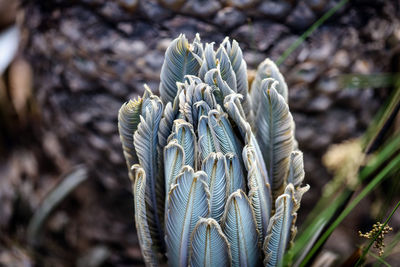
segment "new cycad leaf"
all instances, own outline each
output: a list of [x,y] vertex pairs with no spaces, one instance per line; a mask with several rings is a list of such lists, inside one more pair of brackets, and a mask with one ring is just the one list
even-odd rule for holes
[[226,237],[222,231],[220,226],[217,221],[211,218],[201,218],[198,222],[192,234],[191,240],[190,259],[190,266],[198,267],[209,266],[231,266],[231,256],[229,243]]
[[232,266],[258,266],[259,258],[258,234],[254,214],[247,197],[242,190],[238,190],[231,194],[227,201],[224,214],[222,220],[222,228],[225,235],[226,235],[230,245],[232,257]]
[[198,35],[190,45],[184,35],[180,35],[167,50],[161,73],[160,93],[161,100],[147,88],[143,97],[123,105],[119,114],[119,129],[125,157],[129,169],[135,164],[136,175],[129,174],[134,183],[135,218],[139,241],[146,265],[153,266],[157,264],[160,253],[165,253],[170,266],[257,266],[264,260],[265,265],[278,266],[295,233],[294,223],[302,195],[308,190],[308,186],[301,187],[304,177],[303,156],[294,143],[294,123],[287,104],[287,87],[281,74],[272,61],[266,60],[260,65],[249,94],[246,67],[238,42],[226,38],[215,52],[213,43],[203,46]]
[[197,44],[195,53],[193,52],[193,48],[189,45],[188,41],[184,35],[180,35],[177,39],[176,38],[168,48],[165,55],[165,60],[161,70],[161,77],[160,90],[161,98],[164,103],[172,102],[177,94],[177,89],[176,82],[183,82],[185,75],[197,75],[201,64],[199,56],[195,54],[200,52]]
[[154,249],[152,239],[147,221],[148,220],[145,203],[143,200],[145,197],[146,180],[146,176],[145,172],[143,168],[139,167],[139,165],[135,165],[134,168],[135,172],[135,176],[132,184],[134,196],[135,214],[135,222],[142,254],[144,259],[148,266],[158,266],[157,261],[157,253]]
[[138,100],[130,101],[122,105],[119,111],[118,116],[118,127],[120,138],[122,144],[124,156],[126,160],[130,178],[133,179],[134,176],[132,171],[130,170],[132,166],[138,162],[133,140],[133,133],[135,132],[140,121],[141,108],[143,99],[139,98]]
[[227,197],[229,177],[227,175],[227,167],[225,158],[224,154],[219,152],[217,153],[212,153],[204,160],[202,165],[202,169],[207,175],[207,183],[209,188],[210,198],[210,216],[216,220],[219,221],[222,216],[224,209]]
[[134,134],[134,143],[135,149],[140,165],[144,170],[146,174],[146,190],[145,199],[149,226],[153,238],[155,238],[154,242],[160,242],[162,247],[163,239],[159,239],[163,237],[162,221],[163,205],[163,183],[160,183],[160,176],[158,172],[158,157],[157,153],[158,137],[158,129],[161,118],[163,107],[161,100],[158,97],[146,92],[144,96],[140,118],[140,122]]
[[282,264],[284,253],[291,244],[296,234],[297,230],[295,223],[297,216],[297,212],[300,207],[300,202],[303,194],[309,190],[309,186],[295,189],[291,182],[286,188],[284,193],[276,199],[276,211],[273,217],[271,217],[266,237],[264,241],[264,251],[265,257],[264,262],[265,266],[281,266]]
[[260,87],[254,89],[260,91],[261,95],[261,99],[258,110],[255,113],[254,123],[255,125],[257,140],[260,146],[266,165],[267,169],[272,185],[273,194],[276,197],[282,193],[289,165],[290,154],[293,149],[293,120],[287,104],[282,96],[276,91],[277,82],[270,79],[264,79],[261,83]]
[[285,80],[283,76],[276,65],[273,61],[267,58],[258,66],[255,78],[252,84],[251,89],[251,96],[253,101],[254,109],[257,110],[259,101],[256,100],[260,98],[260,91],[256,88],[260,88],[262,81],[267,78],[272,78],[278,82],[276,89],[279,94],[284,98],[285,102],[288,102],[288,88],[286,84]]
[[188,262],[190,243],[190,236],[198,220],[202,217],[207,217],[209,213],[209,195],[207,185],[204,180],[206,179],[205,174],[201,172],[194,173],[193,169],[187,166],[177,178],[172,186],[167,198],[166,223],[166,234],[165,238],[166,240],[167,254],[170,266],[187,266]]

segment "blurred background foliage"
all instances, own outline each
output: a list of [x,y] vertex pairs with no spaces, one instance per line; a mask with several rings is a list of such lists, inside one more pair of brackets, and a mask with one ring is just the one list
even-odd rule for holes
[[[400,261],[399,241],[400,215],[396,210],[399,199],[399,141],[400,3],[389,0],[338,0],[198,1],[124,0],[112,1],[90,0],[14,1],[0,0],[0,266],[110,266],[139,266],[143,264],[133,221],[133,203],[117,130],[117,113],[120,106],[127,99],[143,93],[143,82],[157,91],[160,71],[166,47],[181,31],[191,40],[198,31],[205,42],[221,42],[226,35],[236,39],[242,47],[251,78],[256,67],[266,56],[278,61],[289,86],[289,101],[296,124],[296,138],[305,157],[306,181],[312,188],[305,196],[299,211],[299,232],[295,246],[287,256],[287,262],[301,265],[328,266],[367,264],[394,266]],[[373,241],[359,237],[358,232],[368,233],[377,221],[389,224],[394,230],[385,236],[385,251],[381,258],[373,247]],[[301,254],[305,247],[308,254]]]

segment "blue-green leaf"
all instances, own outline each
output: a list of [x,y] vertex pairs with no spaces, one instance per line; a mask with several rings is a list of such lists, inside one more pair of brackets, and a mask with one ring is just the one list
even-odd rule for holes
[[231,64],[230,59],[225,48],[221,45],[218,49],[216,53],[217,63],[218,68],[221,74],[222,79],[223,79],[234,92],[237,92],[237,88],[236,75]]
[[177,82],[183,82],[185,75],[197,75],[199,71],[201,63],[197,54],[193,53],[185,36],[181,35],[171,43],[167,50],[165,54],[165,59],[161,69],[160,82],[160,87],[159,89],[162,101],[166,104],[173,101],[177,94]]
[[[179,107],[179,97],[176,97],[173,102],[168,102],[165,106],[163,113],[163,116],[160,122],[158,135],[159,141],[159,147],[160,153],[162,156],[162,152],[164,148],[167,144],[168,138],[171,133],[172,128],[174,120],[178,117]],[[178,96],[183,89],[184,84],[180,83],[177,83],[178,90],[177,92]]]
[[243,191],[237,190],[228,198],[221,224],[223,231],[229,241],[232,255],[232,266],[258,266],[259,260],[258,231],[256,225],[254,214],[251,207],[248,199]]
[[185,82],[179,95],[180,112],[187,121],[192,124],[194,128],[197,128],[198,121],[200,116],[206,114],[202,109],[204,104],[198,104],[204,102],[209,108],[208,109],[216,107],[216,101],[212,91],[212,88],[206,84],[193,78],[193,76],[185,76],[189,82]]
[[272,83],[268,78],[262,81],[260,88],[257,89],[262,91],[259,107],[255,114],[255,127],[257,140],[263,155],[266,165],[269,177],[272,182],[271,184],[274,197],[276,197],[282,193],[284,188],[284,182],[286,178],[289,166],[289,160],[293,147],[293,119],[290,113],[284,98],[275,90],[276,82]]
[[192,45],[193,49],[192,50],[193,53],[198,56],[198,58],[202,59],[204,51],[203,48],[203,44],[201,42],[200,35],[197,33],[194,40],[193,39]]
[[[186,82],[182,84],[182,89],[178,95],[179,99],[179,111],[182,116],[183,117],[190,123],[193,125],[194,122],[193,117],[193,98],[194,90],[196,85],[194,81],[190,78],[189,79],[189,84],[186,80]],[[188,77],[187,75],[186,78]]]
[[131,170],[131,167],[138,162],[133,140],[133,135],[136,130],[138,125],[140,121],[140,117],[142,102],[142,98],[138,98],[137,100],[130,101],[122,105],[119,111],[118,118],[118,127],[120,138],[122,144],[124,156],[126,161],[129,172],[130,179],[133,179],[133,174]]
[[227,266],[231,266],[231,256],[229,244],[227,239],[216,220],[209,218],[201,218],[198,222],[192,234],[191,240],[190,261],[190,266],[198,267],[213,267],[215,266],[220,267]]
[[[206,102],[203,100],[199,100],[201,101],[197,101],[194,105],[196,109],[196,112],[198,116],[198,121],[200,121],[200,119],[203,115],[205,118],[211,109],[210,105]],[[199,124],[200,123],[197,123],[197,127]]]
[[248,174],[247,178],[249,190],[249,199],[255,215],[257,226],[260,236],[260,246],[266,235],[267,228],[268,226],[272,208],[272,203],[270,186],[266,174],[262,172],[262,168],[258,165],[259,161],[257,158],[255,150],[251,145],[246,145],[243,150],[243,158]]
[[226,81],[223,80],[221,75],[220,68],[218,65],[217,68],[212,69],[207,72],[204,79],[207,84],[211,86],[214,90],[213,94],[217,96],[216,97],[218,104],[222,105],[226,96],[235,93],[229,86]]
[[216,68],[216,58],[214,50],[214,43],[207,43],[205,46],[203,59],[199,72],[199,77],[202,79],[204,79],[205,75],[206,74],[208,70],[215,68]]
[[169,193],[166,214],[166,236],[165,238],[167,250],[167,254],[170,266],[187,266],[188,262],[190,242],[190,236],[196,224],[201,217],[207,217],[209,213],[209,198],[208,187],[205,181],[207,175],[203,172],[194,173],[193,169],[185,165],[181,174],[178,176]]
[[248,88],[247,71],[247,67],[246,63],[243,58],[242,50],[241,50],[237,41],[233,40],[231,45],[228,37],[226,37],[220,46],[224,47],[228,55],[233,69],[236,75],[237,85],[237,92],[243,95],[245,101],[248,96]]
[[239,189],[242,189],[244,192],[246,187],[245,183],[245,179],[243,173],[243,169],[239,160],[239,157],[233,153],[228,153],[225,155],[227,167],[227,175],[229,183],[228,194],[229,195],[235,191]]
[[274,62],[267,58],[258,66],[255,78],[252,84],[251,89],[251,95],[253,107],[254,110],[257,110],[259,101],[260,93],[260,89],[262,81],[267,78],[272,78],[280,83],[276,87],[277,92],[283,97],[286,103],[288,102],[288,88],[285,81],[283,76]]
[[294,224],[297,216],[296,212],[298,205],[294,197],[294,189],[292,184],[289,184],[286,189],[284,194],[278,197],[275,204],[276,210],[275,214],[271,217],[266,237],[264,241],[264,253],[265,255],[264,266],[281,266],[283,257],[291,239],[296,231]]
[[202,161],[204,161],[207,156],[212,152],[216,152],[216,150],[214,142],[214,138],[213,138],[211,129],[210,129],[207,116],[201,116],[199,120],[198,131],[199,141],[198,139],[199,145],[199,149],[201,160]]
[[294,186],[296,188],[301,185],[304,179],[305,174],[304,170],[303,161],[303,153],[300,151],[293,151],[290,155],[289,171],[288,176],[287,183],[292,183]]
[[165,186],[165,190],[167,194],[170,190],[171,185],[176,179],[176,178],[181,171],[184,165],[185,161],[185,154],[184,150],[181,146],[176,139],[172,139],[164,149],[164,168]]
[[243,97],[242,95],[235,93],[233,93],[225,97],[224,102],[224,106],[226,111],[231,119],[234,121],[238,128],[240,132],[242,138],[246,138],[247,134],[247,133],[251,132],[250,124],[247,122],[245,113],[244,112],[243,108],[240,102]]
[[224,211],[225,204],[227,197],[227,190],[228,182],[226,161],[224,156],[221,152],[216,153],[212,152],[203,162],[202,166],[202,170],[207,174],[207,183],[209,188],[210,196],[210,217],[215,219],[215,220],[219,221]]
[[232,127],[229,122],[226,114],[222,111],[220,107],[210,111],[208,115],[208,122],[214,139],[214,143],[218,152],[223,152],[223,154],[229,153],[233,153],[241,157],[241,150],[234,134]]
[[158,97],[153,95],[148,96],[146,95],[152,92],[146,92],[143,102],[139,125],[137,130],[134,134],[134,144],[140,165],[144,170],[146,174],[146,195],[145,199],[146,203],[149,227],[154,240],[163,240],[162,219],[162,211],[164,207],[164,181],[160,180],[163,176],[158,173],[158,151],[157,147],[158,141],[158,130],[163,108],[161,101]]
[[145,197],[146,179],[146,175],[144,169],[138,165],[134,165],[135,176],[132,186],[134,198],[135,212],[135,223],[140,246],[143,258],[147,266],[158,266],[157,257],[157,253],[153,247],[152,236],[151,238],[149,227],[147,222],[148,218],[146,214],[146,206],[144,201]]
[[185,160],[184,165],[188,165],[197,170],[197,150],[196,137],[194,133],[192,124],[189,123],[182,119],[176,119],[174,122],[172,133],[169,138],[169,140],[176,139],[182,147],[184,151],[185,156]]
[[245,141],[245,145],[248,145],[254,148],[255,153],[255,157],[256,163],[261,172],[263,177],[267,177],[268,184],[271,184],[270,178],[268,176],[267,168],[266,168],[264,159],[260,148],[256,138],[253,133],[251,129],[250,125],[245,119],[243,110],[240,102],[239,101],[241,95],[237,94],[230,94],[225,99],[224,105],[229,116],[235,123]]

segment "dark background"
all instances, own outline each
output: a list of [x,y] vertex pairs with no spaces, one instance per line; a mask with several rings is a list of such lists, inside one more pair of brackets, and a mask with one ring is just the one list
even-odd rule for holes
[[[106,1],[95,0],[67,1],[22,1],[18,9],[9,1],[0,0],[0,29],[17,21],[22,31],[18,55],[3,76],[0,85],[9,94],[2,98],[0,128],[0,264],[7,266],[73,266],[129,266],[142,264],[133,218],[133,202],[126,168],[117,131],[117,112],[122,103],[143,92],[143,84],[147,83],[154,92],[158,90],[159,76],[165,50],[171,40],[183,32],[190,40],[199,32],[203,42],[221,42],[226,35],[240,42],[250,74],[266,56],[275,60],[313,23],[339,1],[332,0],[272,0],[236,8],[234,3],[254,1],[189,1],[181,7],[166,7],[156,1],[130,0]],[[400,68],[400,5],[398,1],[382,0],[352,0],[343,7],[301,44],[280,67],[289,87],[289,104],[296,123],[296,137],[305,156],[306,181],[312,189],[304,196],[298,219],[301,223],[320,197],[322,188],[332,178],[321,163],[321,157],[330,145],[359,136],[364,132],[379,108],[394,88],[368,85],[356,90],[340,80],[343,74],[371,75],[382,73],[398,73]],[[26,229],[32,215],[47,193],[77,164],[85,164],[89,172],[89,179],[79,186],[61,202],[42,227],[41,241],[33,250],[26,242]],[[368,229],[373,223],[371,212],[375,199],[371,198],[363,203],[337,230],[325,248],[342,260],[350,255],[363,240],[358,237],[357,231]],[[393,222],[397,231],[400,217],[395,215]]]

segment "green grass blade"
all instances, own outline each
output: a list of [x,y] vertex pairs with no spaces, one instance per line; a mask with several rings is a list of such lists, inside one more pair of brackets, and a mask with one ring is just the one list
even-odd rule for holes
[[77,165],[70,173],[66,174],[59,184],[56,185],[43,200],[42,202],[36,210],[28,225],[27,235],[28,243],[34,246],[39,244],[40,240],[39,236],[41,228],[46,220],[49,216],[51,212],[55,209],[60,202],[64,199],[78,186],[88,178],[88,175],[86,167],[82,165]]
[[293,265],[298,265],[307,254],[323,231],[324,229],[335,216],[337,212],[347,201],[352,195],[352,191],[347,189],[341,194],[332,201],[331,198],[329,205],[324,203],[320,202],[315,210],[319,216],[313,216],[308,225],[307,221],[303,224],[307,226],[296,239],[294,245],[287,254],[284,259],[284,266],[292,265],[290,264],[294,258],[295,264]]
[[[394,248],[397,247],[400,242],[400,232],[398,232],[394,237],[390,244],[389,244],[385,250],[384,255],[380,258],[384,259],[389,256]],[[374,267],[377,266],[378,266],[378,264],[374,264]]]
[[333,7],[320,18],[303,33],[290,47],[285,50],[283,54],[279,57],[276,63],[278,66],[284,62],[290,55],[293,51],[297,49],[304,41],[307,38],[327,20],[338,10],[348,2],[350,0],[341,0],[340,2]]
[[381,257],[371,252],[368,252],[369,256],[370,255],[382,264],[386,266],[390,267],[392,266],[388,263]]
[[389,99],[381,110],[377,114],[374,119],[367,131],[364,135],[363,139],[363,143],[365,147],[365,152],[369,153],[375,150],[379,147],[379,143],[381,143],[384,136],[389,129],[391,125],[394,121],[396,116],[400,109],[400,88],[397,88],[388,99]]
[[[311,248],[312,244],[317,240],[323,230],[333,219],[348,201],[354,192],[352,189],[347,188],[343,189],[339,188],[340,191],[334,192],[334,193],[323,197],[317,204],[306,220],[303,224],[305,228],[300,229],[299,233],[293,246],[289,253],[285,256],[285,261],[288,265],[293,258],[297,261],[301,261]],[[367,166],[362,169],[359,175],[359,180],[360,182],[365,180],[377,171],[386,162],[400,149],[400,136],[397,136],[387,141],[387,142],[378,155],[368,162]]]
[[387,165],[361,192],[361,193],[357,195],[341,213],[338,217],[324,233],[318,240],[302,262],[299,266],[306,266],[314,255],[329,237],[336,228],[347,216],[360,202],[363,199],[384,180],[392,170],[396,168],[400,163],[400,154],[391,161]]
[[356,263],[356,267],[361,265],[362,261],[363,262],[366,255],[371,247],[378,237],[390,220],[399,207],[400,205],[400,201],[399,201],[391,212],[390,214],[384,223],[380,228],[378,232],[379,233],[376,233],[373,239],[369,242],[368,246],[364,249],[362,254],[361,256]]

